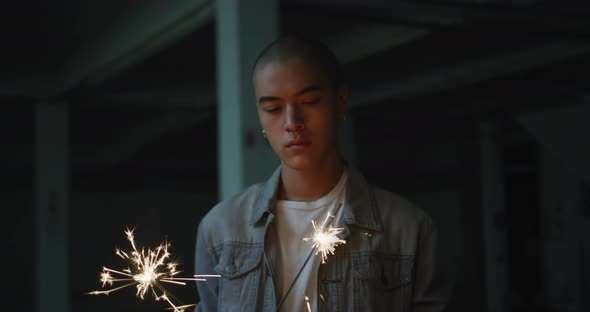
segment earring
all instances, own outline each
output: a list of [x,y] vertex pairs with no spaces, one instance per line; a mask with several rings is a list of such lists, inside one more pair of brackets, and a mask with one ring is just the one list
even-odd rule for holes
[[266,139],[267,139],[266,133],[264,129],[262,130],[262,134],[265,140]]

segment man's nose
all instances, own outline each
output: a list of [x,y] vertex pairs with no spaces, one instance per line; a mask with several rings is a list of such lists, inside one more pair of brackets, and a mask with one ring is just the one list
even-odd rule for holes
[[292,132],[293,131],[299,131],[303,129],[304,127],[304,121],[302,113],[300,109],[294,105],[289,105],[287,107],[285,119],[285,130]]

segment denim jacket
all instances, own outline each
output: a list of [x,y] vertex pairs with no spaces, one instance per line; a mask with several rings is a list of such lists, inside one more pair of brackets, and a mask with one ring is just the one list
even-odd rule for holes
[[[359,171],[349,165],[349,176],[340,227],[345,229],[339,236],[347,242],[337,247],[334,255],[330,255],[326,263],[320,265],[318,278],[318,311],[359,311],[434,312],[443,310],[450,294],[450,283],[440,275],[436,249],[437,233],[432,220],[426,213],[401,197],[392,193],[368,184]],[[200,300],[195,311],[276,311],[277,301],[273,278],[276,248],[273,210],[280,178],[280,166],[266,182],[254,185],[229,199],[217,204],[203,219],[198,227],[195,262],[196,274],[220,274],[222,278],[213,278],[197,283]],[[289,307],[282,307],[280,311],[289,311]]]

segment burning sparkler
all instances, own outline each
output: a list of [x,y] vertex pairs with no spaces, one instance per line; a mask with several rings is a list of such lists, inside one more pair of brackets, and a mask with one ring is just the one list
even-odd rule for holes
[[321,226],[318,226],[314,220],[312,220],[312,225],[314,229],[313,234],[309,237],[304,238],[304,241],[311,241],[315,250],[315,254],[321,254],[322,262],[325,265],[328,255],[329,254],[334,254],[336,246],[347,243],[345,241],[336,236],[344,230],[343,228],[333,228],[328,222],[335,217],[331,214],[328,214],[325,219]]
[[[182,285],[186,285],[186,281],[204,281],[209,277],[221,277],[218,275],[195,275],[191,278],[175,277],[181,272],[176,269],[177,263],[170,260],[171,256],[167,249],[171,246],[167,241],[161,244],[153,250],[148,248],[146,251],[143,247],[140,252],[135,244],[134,235],[134,230],[126,229],[125,233],[132,248],[130,251],[126,252],[117,248],[115,252],[118,256],[128,262],[128,268],[121,270],[116,270],[104,267],[100,279],[103,289],[107,284],[112,287],[114,283],[121,282],[126,282],[123,285],[103,291],[94,291],[87,293],[93,295],[108,295],[112,292],[134,285],[137,287],[136,296],[144,300],[147,293],[151,292],[156,301],[162,300],[167,302],[175,312],[183,312],[185,309],[196,306],[194,304],[182,305],[175,305],[172,300],[173,296],[163,287],[162,283]],[[156,291],[156,287],[160,292],[159,296]]]

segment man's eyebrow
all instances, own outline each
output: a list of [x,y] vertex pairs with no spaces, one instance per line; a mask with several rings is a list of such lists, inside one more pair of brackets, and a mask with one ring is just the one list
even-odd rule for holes
[[[318,84],[314,84],[301,89],[301,90],[296,93],[297,96],[303,95],[303,94],[316,91],[321,91],[325,89],[322,86]],[[265,102],[279,101],[280,99],[279,97],[273,96],[260,96],[258,100],[258,104],[262,104]]]
[[261,96],[258,100],[258,104],[261,104],[265,102],[277,101],[281,99],[280,98],[273,96]]
[[320,85],[316,84],[305,87],[298,92],[297,91],[297,95],[303,95],[303,94],[315,91],[322,91],[324,88]]

